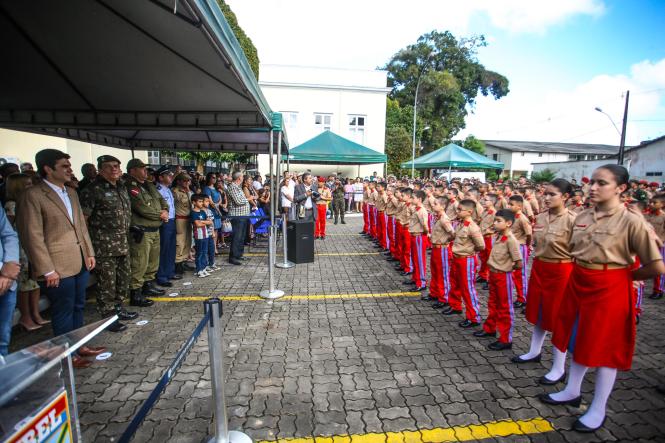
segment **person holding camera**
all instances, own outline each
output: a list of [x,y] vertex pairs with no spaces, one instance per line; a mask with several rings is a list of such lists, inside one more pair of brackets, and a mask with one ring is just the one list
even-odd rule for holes
[[317,211],[315,210],[314,203],[319,196],[317,184],[313,182],[313,176],[309,173],[304,173],[302,176],[302,183],[295,186],[293,202],[296,204],[296,210],[297,218],[300,219],[316,221],[317,217]]

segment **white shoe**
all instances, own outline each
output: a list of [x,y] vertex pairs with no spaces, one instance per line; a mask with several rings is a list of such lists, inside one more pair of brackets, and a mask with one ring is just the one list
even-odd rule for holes
[[202,270],[195,274],[201,278],[208,277],[210,274],[205,271],[206,270]]
[[205,268],[205,272],[209,274],[211,274],[215,269],[213,267],[209,266]]
[[211,268],[213,270],[211,271],[216,271],[221,269],[221,267],[217,266],[219,265],[213,264]]

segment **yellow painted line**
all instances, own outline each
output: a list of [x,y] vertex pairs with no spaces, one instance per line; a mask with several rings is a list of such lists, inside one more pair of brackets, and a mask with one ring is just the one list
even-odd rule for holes
[[[373,255],[377,255],[382,254],[379,252],[347,252],[343,253],[315,253],[316,256],[356,256]],[[265,257],[269,255],[266,253],[245,253],[244,256],[253,257]],[[276,254],[276,256],[283,256],[283,254],[279,253],[281,254]]]
[[489,422],[484,424],[412,431],[342,435],[326,437],[287,438],[283,439],[258,441],[257,443],[388,443],[428,443],[474,441],[491,438],[535,434],[554,431],[552,424],[546,420],[540,417],[528,420],[509,420]]
[[[413,291],[413,292],[374,293],[347,294],[297,295],[286,295],[276,300],[311,300],[334,299],[378,298],[397,297],[410,297],[421,296],[420,292]],[[204,301],[210,298],[206,296],[178,296],[176,297],[150,297],[151,300],[159,302],[176,302],[199,301]],[[237,296],[231,295],[219,295],[220,299],[234,301],[257,301],[265,299],[255,295],[241,295]]]

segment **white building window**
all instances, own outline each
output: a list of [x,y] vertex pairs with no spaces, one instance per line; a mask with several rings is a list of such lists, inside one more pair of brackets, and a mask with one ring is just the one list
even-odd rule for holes
[[362,115],[349,115],[349,128],[350,139],[360,144],[365,144],[365,126],[366,116]]
[[318,132],[322,132],[327,130],[331,130],[332,126],[331,121],[332,123],[332,114],[314,113],[314,125]]
[[156,165],[160,164],[160,155],[159,151],[147,151],[148,155],[148,164]]
[[294,129],[297,127],[298,119],[298,112],[282,112],[284,122],[284,126],[288,129]]

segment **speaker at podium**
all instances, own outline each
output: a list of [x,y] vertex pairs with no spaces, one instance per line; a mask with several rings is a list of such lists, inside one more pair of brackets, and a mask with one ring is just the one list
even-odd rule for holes
[[287,256],[288,260],[296,264],[309,263],[314,263],[314,220],[294,220],[287,222]]

